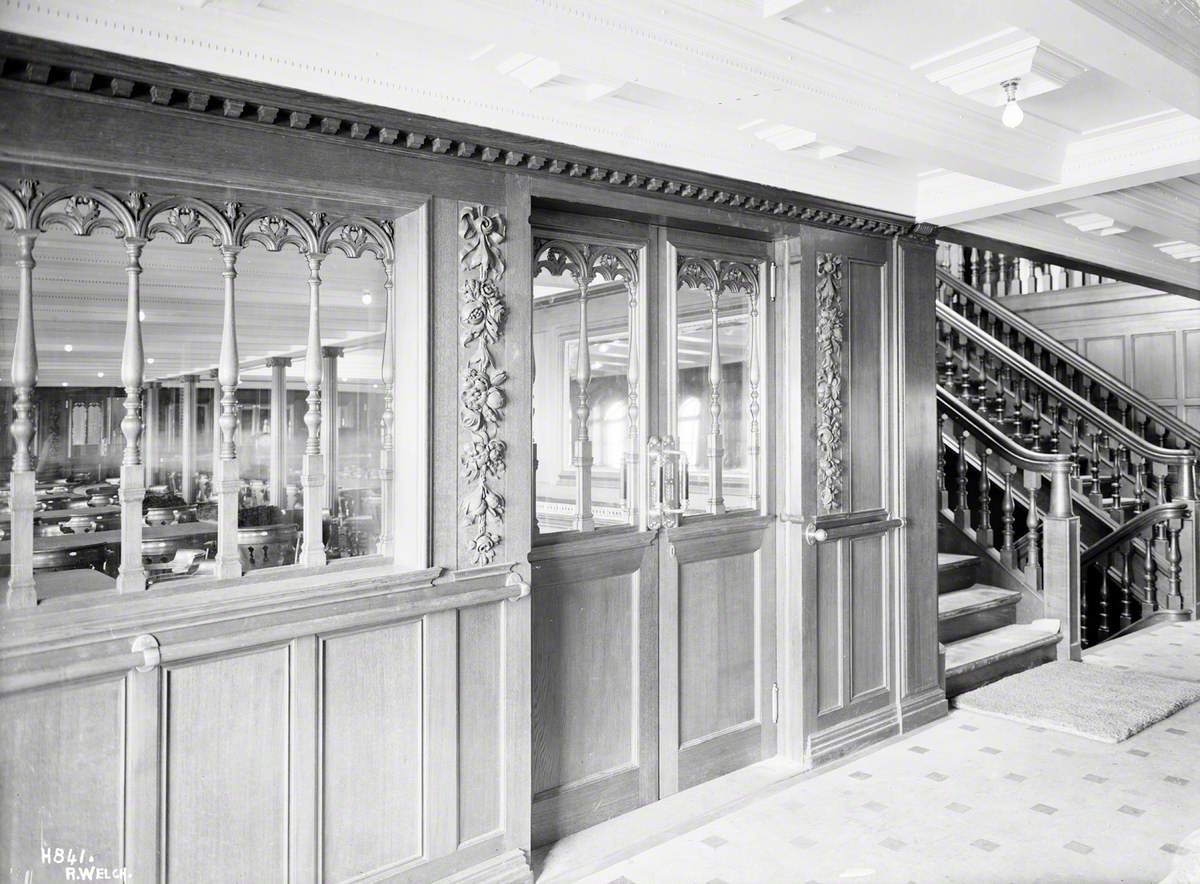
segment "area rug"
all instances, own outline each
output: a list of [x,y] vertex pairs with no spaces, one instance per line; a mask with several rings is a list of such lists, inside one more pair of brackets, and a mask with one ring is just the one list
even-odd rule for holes
[[1074,662],[1056,661],[1020,672],[956,697],[952,702],[957,707],[1110,743],[1120,742],[1200,699],[1200,685],[1131,671],[1118,671],[1102,666]]

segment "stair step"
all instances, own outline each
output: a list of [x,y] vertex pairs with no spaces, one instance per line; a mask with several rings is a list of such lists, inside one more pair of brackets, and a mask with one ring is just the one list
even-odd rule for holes
[[968,588],[940,594],[938,599],[939,621],[939,640],[944,643],[954,642],[1015,623],[1017,618],[1016,607],[1022,597],[1020,592],[982,584],[976,584]]
[[938,552],[938,589],[940,594],[968,588],[977,582],[977,568],[980,560],[978,556]]
[[1060,632],[1050,632],[1040,626],[1011,624],[947,644],[945,652],[945,663],[947,696],[953,696],[1003,677],[1056,659],[1055,647],[1061,639]]

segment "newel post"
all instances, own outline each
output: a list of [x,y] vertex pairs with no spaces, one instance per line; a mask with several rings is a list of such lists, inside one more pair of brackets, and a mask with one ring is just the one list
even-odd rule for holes
[[1079,518],[1073,514],[1070,493],[1070,463],[1065,461],[1052,466],[1050,507],[1042,525],[1043,577],[1042,585],[1045,617],[1059,620],[1063,639],[1057,647],[1057,659],[1078,661],[1082,660],[1080,596],[1081,591],[1080,532]]
[[1200,552],[1200,508],[1198,504],[1196,491],[1195,462],[1191,460],[1181,466],[1176,500],[1187,503],[1189,511],[1183,523],[1179,537],[1181,577],[1182,609],[1191,612],[1194,619],[1200,612],[1200,567],[1198,567],[1197,556]]

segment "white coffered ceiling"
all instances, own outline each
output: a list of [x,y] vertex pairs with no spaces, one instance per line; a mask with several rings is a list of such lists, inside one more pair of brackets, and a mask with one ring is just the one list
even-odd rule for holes
[[[1195,203],[1190,219],[1149,222],[1156,208],[1132,197],[1144,185],[1200,174],[1200,8],[1195,0],[546,0],[452,0],[382,3],[365,0],[189,0],[173,4],[151,0],[0,0],[0,27],[24,33],[370,102],[831,197],[974,230],[1001,215],[1010,229],[1048,214],[1061,230],[1053,250],[1074,253],[1131,239],[1126,251],[1200,288],[1200,265],[1155,248],[1155,244],[1197,240]],[[1158,237],[1143,251],[1125,231],[1100,238],[1053,217],[1069,211],[1093,211]],[[1000,124],[1000,80],[1020,76],[1025,122],[1014,130]]]

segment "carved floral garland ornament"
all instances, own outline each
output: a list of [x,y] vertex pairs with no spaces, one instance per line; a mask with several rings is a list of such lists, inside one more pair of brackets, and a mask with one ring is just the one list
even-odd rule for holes
[[843,444],[842,357],[844,334],[844,319],[839,287],[842,280],[842,257],[821,252],[817,257],[817,316],[816,333],[820,361],[817,373],[817,419],[819,511],[823,513],[836,512],[840,506],[843,483],[842,448]]
[[468,434],[460,456],[461,474],[469,486],[461,501],[464,526],[474,531],[468,542],[474,564],[483,565],[492,562],[502,541],[505,501],[498,484],[505,470],[505,443],[497,437],[506,401],[502,388],[508,373],[497,365],[491,349],[500,345],[506,310],[499,282],[505,267],[498,247],[504,240],[504,224],[500,215],[487,213],[483,206],[469,206],[460,212],[460,270],[467,275],[463,282],[460,322],[462,347],[472,348],[461,378],[461,421]]

